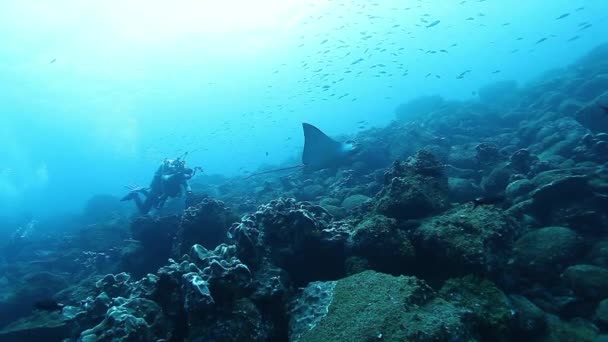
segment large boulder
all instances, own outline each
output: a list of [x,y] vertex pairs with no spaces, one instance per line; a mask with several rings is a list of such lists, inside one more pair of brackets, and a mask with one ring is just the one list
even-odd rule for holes
[[375,215],[365,219],[355,226],[352,237],[352,248],[355,255],[364,257],[368,260],[372,269],[384,272],[395,273],[403,273],[414,261],[414,249],[405,231],[401,229],[395,220],[381,215]]
[[353,228],[347,223],[333,222],[332,216],[323,207],[306,202],[298,202],[294,199],[285,199],[281,198],[259,207],[255,213],[243,217],[240,223],[231,226],[231,234],[236,244],[239,258],[254,270],[260,269],[268,261],[286,271],[294,282],[298,284],[306,284],[311,281],[336,279],[344,275],[344,261],[346,257],[346,243]]
[[176,237],[174,245],[174,254],[180,256],[187,253],[193,245],[199,244],[208,249],[213,249],[227,240],[227,232],[232,222],[236,220],[229,208],[226,207],[222,201],[210,199],[205,199],[197,205],[188,208],[184,211]]
[[484,273],[495,273],[504,268],[512,243],[513,234],[517,226],[514,220],[498,209],[491,206],[484,206],[464,205],[450,211],[443,215],[426,220],[413,233],[412,240],[419,260],[418,265],[422,272],[428,273],[432,277],[439,275],[445,277],[451,275],[463,275],[471,272]]
[[405,276],[395,277],[370,271],[366,271],[335,282],[310,284],[292,303],[290,323],[290,340],[301,342],[326,341],[417,341],[470,340],[472,336],[468,326],[466,310],[457,307],[442,299],[436,298],[431,288],[418,278]]
[[585,298],[603,298],[608,297],[608,269],[601,267],[590,265],[580,264],[567,267],[563,273],[563,278],[566,284],[578,295]]
[[405,162],[395,162],[392,167],[385,174],[385,185],[376,198],[376,211],[386,216],[399,219],[419,219],[441,211],[448,207],[448,187],[447,178],[442,174],[443,167],[431,153],[422,150]]
[[569,228],[556,226],[552,226],[534,230],[523,235],[515,242],[513,250],[513,264],[517,269],[531,278],[542,281],[548,281],[557,277],[565,267],[574,263],[583,250],[583,240],[576,232]]

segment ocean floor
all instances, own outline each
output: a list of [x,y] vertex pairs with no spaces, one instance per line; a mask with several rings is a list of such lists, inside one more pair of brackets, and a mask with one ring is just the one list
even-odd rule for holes
[[[0,262],[0,341],[518,341],[608,341],[608,68],[608,45],[602,45],[570,67],[553,71],[525,86],[505,81],[480,88],[477,100],[462,102],[427,96],[399,106],[396,120],[386,127],[365,129],[352,138],[362,147],[351,163],[338,169],[313,172],[289,171],[248,178],[200,176],[193,181],[194,195],[186,200],[186,210],[177,203],[156,215],[137,217],[114,197],[102,195],[90,199],[82,216],[67,216],[31,225],[31,232],[20,239],[6,239]],[[66,306],[52,310],[33,310],[34,303],[51,299]]]

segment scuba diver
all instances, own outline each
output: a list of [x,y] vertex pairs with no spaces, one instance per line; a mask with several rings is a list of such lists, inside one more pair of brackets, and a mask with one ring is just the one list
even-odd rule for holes
[[[134,200],[139,212],[143,215],[147,214],[152,208],[158,210],[162,208],[169,197],[174,198],[181,196],[184,191],[187,195],[191,195],[192,191],[188,181],[195,175],[197,171],[202,171],[201,167],[189,168],[185,166],[186,162],[181,157],[175,160],[171,160],[167,159],[163,161],[156,171],[148,188],[129,188],[132,190],[120,201]],[[141,194],[146,198],[142,200],[139,194]]]

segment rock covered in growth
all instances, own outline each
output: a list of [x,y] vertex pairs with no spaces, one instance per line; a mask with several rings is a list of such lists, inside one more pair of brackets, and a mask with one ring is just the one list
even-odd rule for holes
[[508,185],[512,175],[513,171],[507,165],[502,165],[495,168],[486,176],[482,178],[481,186],[486,193],[490,195],[495,195],[501,193],[505,190]]
[[568,265],[574,263],[577,257],[581,254],[583,246],[582,238],[570,228],[555,226],[551,226],[534,230],[523,235],[515,242],[513,250],[513,264],[515,268],[530,277],[537,280],[546,280],[554,279]]
[[547,334],[539,341],[545,341],[549,342],[558,341],[594,342],[598,342],[598,329],[594,324],[587,320],[580,318],[574,318],[570,320],[563,320],[556,316],[551,314],[547,314]]
[[164,339],[182,340],[190,336],[202,336],[207,340],[239,341],[245,339],[256,341],[266,341],[269,337],[272,325],[256,306],[247,298],[253,291],[252,287],[253,281],[251,272],[236,256],[236,246],[221,245],[211,252],[200,245],[194,245],[189,255],[184,256],[180,263],[170,260],[170,264],[160,268],[156,275],[150,274],[138,281],[132,281],[127,274],[108,275],[97,282],[99,295],[86,301],[74,315],[80,331],[85,330],[80,336],[85,340],[146,341]]
[[175,254],[179,257],[187,253],[193,245],[199,244],[209,249],[213,249],[222,243],[226,241],[228,228],[233,221],[233,217],[230,211],[222,201],[206,198],[201,202],[184,210],[174,246]]
[[382,215],[374,215],[365,219],[355,226],[352,237],[352,247],[354,255],[365,257],[369,262],[372,269],[392,273],[404,273],[405,269],[414,262],[414,249],[408,237],[406,232],[399,227],[396,220]]
[[589,298],[599,298],[599,299],[608,297],[608,270],[602,267],[590,265],[580,264],[571,266],[565,269],[562,276],[566,284],[579,296]]
[[157,218],[149,216],[142,216],[133,220],[131,224],[131,229],[134,239],[140,242],[140,246],[136,245],[132,245],[129,249],[125,248],[123,252],[121,264],[124,270],[136,277],[142,276],[150,272],[155,272],[160,267],[166,264],[167,260],[172,256],[172,244],[179,225],[179,216],[172,216]]
[[142,342],[166,338],[167,334],[163,314],[159,306],[155,302],[142,298],[126,299],[123,298],[117,301],[123,302],[119,305],[113,306],[109,308],[103,321],[96,326],[81,333],[80,338],[83,341],[142,341]]
[[290,336],[291,341],[309,342],[320,341],[420,341],[472,340],[472,336],[466,321],[468,315],[465,309],[459,308],[440,298],[436,298],[431,288],[422,281],[413,277],[400,276],[396,277],[370,271],[366,271],[325,285],[316,283],[309,286],[293,305],[297,308],[305,308],[308,303],[313,303],[310,310],[292,310],[290,318],[292,328]]
[[508,216],[498,209],[490,206],[479,206],[467,205],[454,209],[443,215],[426,220],[413,232],[412,241],[416,250],[420,268],[431,275],[438,274],[445,276],[451,274],[464,274],[469,272],[484,273],[494,273],[504,268],[507,255],[511,249],[513,235],[516,228],[515,222]]
[[598,323],[604,327],[608,327],[608,298],[599,302],[595,311],[595,319]]
[[370,200],[370,197],[364,195],[358,194],[353,195],[349,196],[342,201],[341,206],[343,208],[347,210],[351,210],[356,208],[362,205],[369,200]]
[[473,276],[467,276],[463,278],[451,279],[446,282],[439,292],[440,296],[455,305],[466,309],[471,312],[472,317],[471,325],[476,328],[473,330],[480,336],[482,340],[500,340],[506,335],[511,326],[512,315],[511,313],[512,309],[508,297],[499,289],[491,281]]
[[248,267],[241,262],[236,256],[236,246],[232,245],[221,245],[211,252],[200,245],[194,245],[191,250],[191,260],[202,270],[196,276],[205,281],[209,284],[210,290],[216,300],[233,300],[248,295],[251,290],[252,275]]
[[236,243],[238,257],[255,271],[268,260],[273,264],[284,269],[296,283],[307,283],[311,281],[337,278],[343,274],[343,262],[345,258],[345,244],[352,228],[347,224],[333,223],[331,216],[323,207],[306,202],[298,202],[293,199],[278,199],[260,207],[255,213],[245,216],[239,224],[234,225],[231,229],[233,237]]
[[109,297],[127,296],[126,295],[130,289],[130,282],[131,277],[128,273],[123,272],[115,275],[109,274],[97,281],[95,285],[99,291],[106,293]]
[[443,165],[436,160],[429,152],[422,150],[405,162],[395,162],[391,168],[385,173],[385,185],[376,197],[377,202],[376,209],[380,214],[399,219],[419,219],[443,210],[448,206],[447,193],[447,180],[442,173]]
[[292,340],[296,341],[301,338],[303,334],[315,328],[318,323],[329,313],[328,309],[332,301],[337,281],[330,281],[328,282],[312,282],[305,287],[301,293],[294,298],[290,304],[290,315],[291,319],[289,323],[289,335]]
[[512,333],[514,338],[523,339],[529,339],[537,337],[543,334],[546,330],[546,321],[545,312],[539,308],[525,297],[520,295],[511,295],[509,298],[513,312],[512,325]]
[[0,341],[7,342],[38,341],[62,341],[68,338],[70,334],[66,320],[61,313],[36,312],[31,316],[20,319],[3,327],[0,331]]

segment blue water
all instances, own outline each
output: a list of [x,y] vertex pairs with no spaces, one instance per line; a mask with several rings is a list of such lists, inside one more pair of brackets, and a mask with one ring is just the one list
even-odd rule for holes
[[[420,95],[438,94],[451,99],[474,98],[479,87],[493,81],[514,79],[523,84],[552,68],[564,67],[604,40],[608,31],[608,1],[598,0],[511,1],[501,0],[473,1],[328,1],[242,0],[161,2],[157,1],[50,1],[0,1],[0,181],[0,217],[30,213],[37,216],[80,210],[88,198],[99,193],[122,195],[126,184],[146,185],[158,162],[190,150],[188,164],[202,166],[207,174],[242,176],[263,166],[296,163],[303,143],[300,121],[312,122],[330,135],[354,135],[363,119],[369,126],[382,126],[393,120],[396,106]],[[456,77],[466,70],[470,70],[461,80]]]

